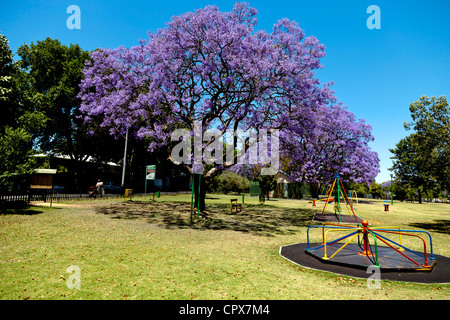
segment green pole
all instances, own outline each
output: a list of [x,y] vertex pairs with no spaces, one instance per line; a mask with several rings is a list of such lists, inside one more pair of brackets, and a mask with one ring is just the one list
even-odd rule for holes
[[198,196],[198,201],[197,216],[197,220],[199,219],[199,215],[200,199],[201,183],[201,174],[199,174],[199,181]]
[[192,176],[192,183],[191,190],[192,188],[191,197],[191,207],[190,220],[191,225],[192,223],[193,207],[194,190],[194,173]]
[[147,187],[147,179],[145,179],[145,194],[144,198],[146,199]]
[[393,182],[392,184],[393,180],[392,182],[393,176],[391,173],[390,177],[391,175],[391,205],[393,205]]
[[244,204],[244,200],[245,188],[245,164],[243,164],[243,187],[242,200],[242,204]]

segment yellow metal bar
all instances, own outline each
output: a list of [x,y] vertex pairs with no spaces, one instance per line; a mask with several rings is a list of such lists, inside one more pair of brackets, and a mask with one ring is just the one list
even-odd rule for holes
[[[348,196],[345,191],[345,189],[342,182],[339,177],[339,182],[341,186],[344,193],[344,202],[348,211],[349,215],[353,215],[356,219],[356,214],[354,212],[353,208],[350,204],[349,202]],[[351,210],[351,212],[350,213],[349,206],[347,206],[350,205]],[[348,203],[348,205],[346,204]]]
[[360,234],[358,233],[356,234],[349,240],[339,249],[331,256],[327,259],[331,259],[332,258],[339,252],[347,245],[357,236]]
[[356,201],[357,206],[355,207],[357,207],[357,211],[359,211],[359,205],[358,198],[356,190],[354,190]]
[[344,198],[344,202],[346,206],[347,210],[350,216],[352,214],[350,208],[348,207],[351,207],[350,203],[348,203],[348,199],[346,199],[345,195]]
[[323,259],[327,260],[328,259],[326,250],[327,246],[327,240],[326,242],[327,235],[329,232],[334,231],[341,231],[356,230],[353,228],[344,228],[340,229],[331,229],[325,232],[324,239],[324,255]]

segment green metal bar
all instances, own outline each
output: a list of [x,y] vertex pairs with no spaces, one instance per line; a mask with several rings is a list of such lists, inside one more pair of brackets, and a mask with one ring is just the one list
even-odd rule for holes
[[393,178],[391,173],[391,187],[390,185],[391,189],[391,193],[390,191],[391,195],[391,205],[393,205],[393,187],[392,178]]
[[377,243],[376,237],[374,233],[373,233],[368,229],[367,229],[369,233],[373,236],[375,245],[375,265],[378,267],[380,267],[378,261]]
[[200,200],[201,182],[201,174],[199,174],[199,181],[198,196],[198,201],[197,216],[197,221],[199,218],[199,214]]
[[242,200],[242,204],[244,204],[244,200],[245,188],[245,164],[243,164],[243,187]]
[[191,197],[191,205],[190,220],[191,225],[192,223],[193,208],[194,196],[194,183],[195,179],[194,178],[194,173],[192,176],[192,183],[191,190],[192,188]]

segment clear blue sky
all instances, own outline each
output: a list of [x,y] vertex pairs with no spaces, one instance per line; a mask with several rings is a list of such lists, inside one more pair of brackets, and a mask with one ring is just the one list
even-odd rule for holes
[[[446,95],[450,99],[450,23],[448,19],[450,10],[450,1],[443,0],[415,1],[395,1],[367,0],[344,1],[327,0],[317,1],[286,0],[268,1],[254,0],[248,2],[259,11],[257,28],[269,31],[277,20],[286,17],[299,23],[307,35],[315,35],[326,47],[326,56],[322,61],[324,68],[316,74],[321,82],[335,81],[336,96],[359,118],[364,118],[373,128],[374,141],[370,146],[378,153],[381,160],[381,171],[376,181],[380,183],[389,179],[391,163],[389,150],[402,138],[408,134],[403,127],[403,122],[410,120],[408,105],[423,95],[432,96]],[[20,1],[0,1],[0,33],[6,35],[14,53],[21,44],[35,42],[49,37],[58,39],[64,44],[77,43],[85,50],[92,50],[98,47],[114,48],[122,45],[129,47],[137,44],[140,38],[146,39],[148,30],[155,31],[176,15],[212,4],[216,5],[223,11],[230,11],[236,1],[203,0],[125,1],[106,0],[88,1],[77,0],[41,1],[34,0]],[[67,29],[66,22],[70,15],[65,11],[69,5],[79,5],[81,12],[81,29]],[[377,5],[381,10],[381,29],[367,29],[366,22],[370,15],[366,11],[370,5]]]

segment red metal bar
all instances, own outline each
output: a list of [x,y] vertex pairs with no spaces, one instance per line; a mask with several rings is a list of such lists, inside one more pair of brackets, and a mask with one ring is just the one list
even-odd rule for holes
[[385,241],[381,238],[375,234],[376,237],[384,243],[386,244],[393,249],[411,261],[417,265],[421,266],[420,265],[420,264],[407,256],[398,250],[387,242]]
[[370,251],[368,239],[368,228],[367,228],[369,223],[365,220],[363,221],[362,222],[362,230],[363,236],[364,248],[362,252],[357,254],[359,255],[372,256],[372,254]]
[[[391,231],[387,231],[380,229],[368,229],[371,230],[381,232],[383,232],[397,234],[412,236],[420,238],[423,242],[424,246],[424,254],[425,264],[422,266],[426,267],[430,267],[427,262],[427,258],[426,243],[424,239],[418,235],[401,232]],[[408,258],[406,255],[404,256]],[[398,252],[400,253],[399,250]]]

